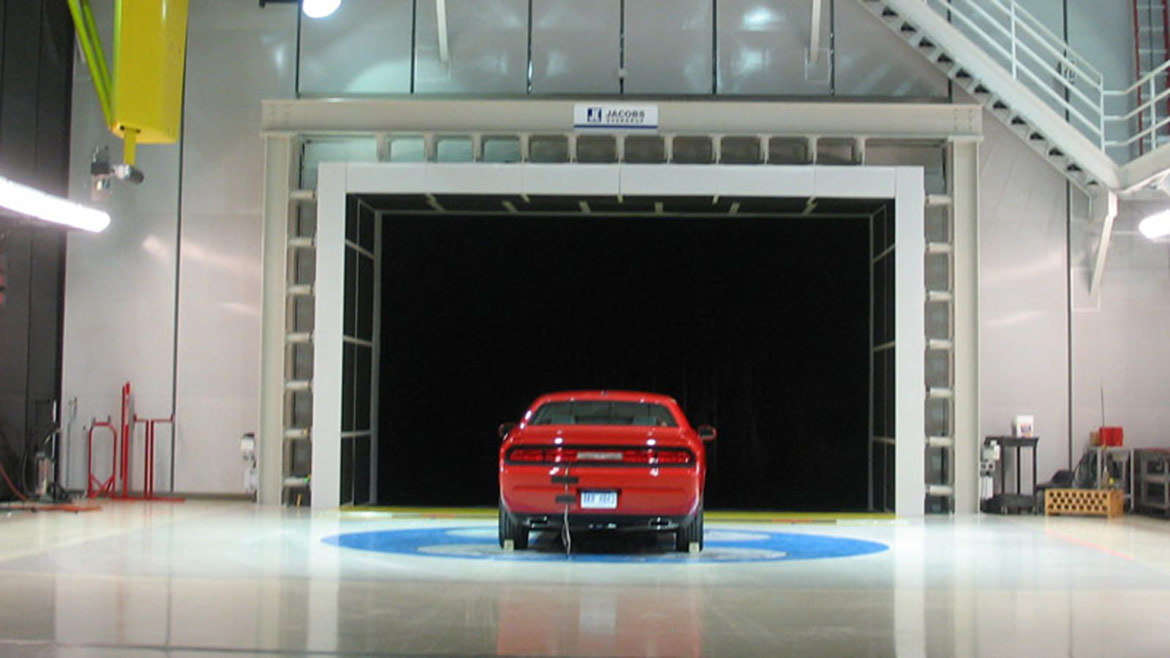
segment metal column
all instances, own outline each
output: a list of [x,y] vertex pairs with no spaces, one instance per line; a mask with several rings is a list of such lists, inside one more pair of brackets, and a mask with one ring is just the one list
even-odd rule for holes
[[975,513],[978,508],[978,473],[981,436],[979,421],[979,298],[979,186],[978,142],[972,140],[957,140],[951,144],[950,155],[951,223],[954,247],[952,261],[955,301],[953,307],[953,378],[955,394],[953,401],[954,472],[954,511],[958,513]]
[[262,504],[278,504],[281,500],[284,416],[284,392],[285,292],[287,263],[286,244],[291,212],[289,195],[295,171],[292,148],[293,138],[288,135],[270,135],[265,137],[265,165],[261,363],[259,429],[257,437],[259,476],[258,501]]

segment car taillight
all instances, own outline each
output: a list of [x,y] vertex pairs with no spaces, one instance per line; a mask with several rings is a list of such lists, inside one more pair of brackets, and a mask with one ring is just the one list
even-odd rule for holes
[[691,455],[689,451],[673,450],[656,451],[657,464],[687,464],[691,463]]
[[513,450],[509,454],[509,459],[514,462],[535,463],[543,463],[546,459],[546,450],[537,448],[518,448]]
[[508,453],[508,460],[514,463],[548,464],[612,464],[635,465],[690,465],[694,458],[691,452],[684,449],[620,448],[522,447],[515,448]]

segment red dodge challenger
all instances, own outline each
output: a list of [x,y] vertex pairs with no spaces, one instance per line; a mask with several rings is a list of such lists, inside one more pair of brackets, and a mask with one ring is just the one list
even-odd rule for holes
[[703,539],[703,498],[706,470],[704,442],[714,439],[717,432],[708,425],[693,429],[675,400],[666,396],[639,392],[577,391],[542,395],[528,409],[520,423],[500,426],[502,441],[499,456],[499,540],[502,547],[509,539],[515,549],[527,548],[529,531],[562,527],[567,517],[570,528],[644,530],[675,533],[677,550],[688,551],[694,543],[701,550]]

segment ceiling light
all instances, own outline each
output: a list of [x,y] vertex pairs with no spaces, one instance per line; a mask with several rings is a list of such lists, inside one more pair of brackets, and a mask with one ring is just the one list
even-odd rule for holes
[[83,206],[73,202],[12,181],[4,178],[0,178],[0,205],[18,213],[38,218],[46,221],[65,225],[93,232],[102,232],[110,223],[110,217],[108,213]]
[[743,21],[743,28],[751,31],[772,29],[779,24],[780,17],[776,13],[769,9],[762,7],[758,7],[744,15]]
[[1164,237],[1170,234],[1170,210],[1166,210],[1151,215],[1142,220],[1139,224],[1139,230],[1143,235],[1149,239],[1154,239]]
[[329,16],[339,8],[341,0],[303,0],[302,9],[305,15],[311,18],[323,18]]

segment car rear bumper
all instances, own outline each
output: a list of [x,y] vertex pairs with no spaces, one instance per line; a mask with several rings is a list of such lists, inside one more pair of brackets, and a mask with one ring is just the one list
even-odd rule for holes
[[[553,477],[564,477],[564,469],[545,465],[525,465],[503,464],[500,474],[500,492],[503,503],[514,519],[532,527],[526,520],[534,520],[559,527],[562,523],[566,505],[563,496],[571,496],[568,506],[571,527],[592,525],[670,529],[692,518],[699,509],[702,495],[702,474],[698,467],[648,468],[632,467],[596,467],[582,466],[570,469],[568,494],[564,482],[554,482]],[[582,509],[580,496],[583,491],[617,492],[617,506],[611,509]]]
[[[680,517],[666,516],[645,516],[586,514],[570,514],[568,519],[570,528],[577,530],[651,531],[674,531],[693,520],[694,515]],[[558,529],[564,525],[564,518],[563,514],[511,514],[513,521],[531,530]]]

